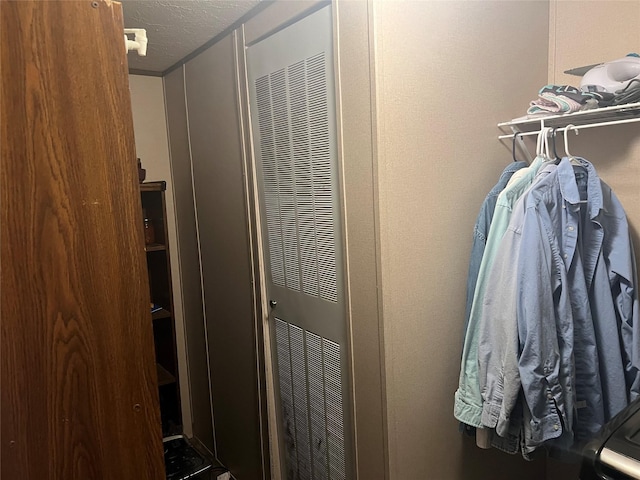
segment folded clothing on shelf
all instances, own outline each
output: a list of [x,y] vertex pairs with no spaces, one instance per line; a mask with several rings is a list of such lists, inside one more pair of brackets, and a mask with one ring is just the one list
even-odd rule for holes
[[527,111],[527,115],[572,113],[578,111],[604,107],[612,105],[616,95],[604,92],[583,92],[573,86],[565,85],[546,85],[539,90],[538,98],[530,103],[530,107]]

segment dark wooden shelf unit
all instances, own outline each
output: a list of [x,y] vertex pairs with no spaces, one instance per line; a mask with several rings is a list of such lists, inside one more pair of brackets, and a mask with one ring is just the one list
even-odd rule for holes
[[150,220],[154,229],[154,242],[145,246],[150,290],[150,302],[163,308],[151,314],[153,325],[156,365],[157,370],[163,433],[164,437],[182,432],[182,425],[176,347],[175,320],[173,313],[173,298],[168,237],[165,193],[167,184],[163,181],[139,184],[144,216]]

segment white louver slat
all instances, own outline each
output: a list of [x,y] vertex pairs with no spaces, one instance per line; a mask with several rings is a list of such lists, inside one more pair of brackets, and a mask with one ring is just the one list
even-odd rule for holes
[[342,347],[348,343],[343,267],[342,234],[337,126],[333,59],[331,7],[324,7],[247,47],[247,66],[251,122],[256,162],[259,214],[264,249],[266,294],[270,304],[269,323],[274,322],[274,361],[280,389],[276,399],[280,423],[278,443],[285,453],[286,469],[282,471],[287,480],[345,480],[354,476],[352,417],[349,402],[343,402],[343,393],[350,390],[347,352]]
[[273,122],[272,121],[270,88],[268,76],[263,76],[256,81],[256,93],[262,164],[262,169],[267,230],[269,240],[268,244],[272,282],[279,286],[285,286],[284,273],[284,262],[282,252],[282,234],[279,197],[278,192],[278,181]]
[[308,415],[308,398],[307,381],[308,377],[305,366],[304,334],[302,329],[294,325],[290,324],[289,328],[291,352],[294,404],[294,408],[296,424],[296,438],[298,461],[298,478],[301,480],[311,480],[311,458]]
[[346,480],[342,387],[340,345],[280,319],[276,319],[276,337],[283,421],[285,432],[285,444],[288,467],[288,480]]
[[296,478],[297,464],[297,448],[295,432],[295,420],[293,402],[293,389],[291,368],[289,335],[287,323],[276,318],[276,347],[278,362],[278,369],[280,392],[281,411],[284,431],[284,442],[287,447],[285,450],[288,471],[287,478],[292,479]]
[[333,195],[332,159],[329,132],[325,56],[321,53],[257,79],[255,83],[257,102],[268,239],[272,280],[274,284],[332,301],[337,302],[337,276]]

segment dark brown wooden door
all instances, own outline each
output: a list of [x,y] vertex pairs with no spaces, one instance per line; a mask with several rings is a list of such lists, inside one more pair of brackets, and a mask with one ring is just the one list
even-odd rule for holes
[[131,480],[164,478],[160,420],[140,204],[121,10],[118,2],[88,1],[0,1],[1,89],[0,235],[1,271],[1,478],[8,480]]

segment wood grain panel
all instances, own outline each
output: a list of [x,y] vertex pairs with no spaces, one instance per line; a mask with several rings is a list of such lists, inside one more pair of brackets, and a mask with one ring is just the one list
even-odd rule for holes
[[3,479],[63,480],[164,479],[160,423],[139,196],[120,4],[103,1],[55,2],[5,1],[0,2],[1,61],[1,140],[0,187],[1,283],[1,446]]

